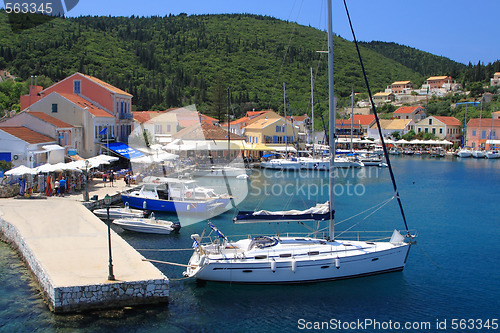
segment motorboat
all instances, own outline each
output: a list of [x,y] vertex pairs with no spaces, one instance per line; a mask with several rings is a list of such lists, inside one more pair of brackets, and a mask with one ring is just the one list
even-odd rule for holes
[[[140,218],[144,217],[148,214],[145,210],[135,209],[131,209],[128,204],[125,204],[125,207],[109,207],[109,219],[113,220],[121,218]],[[93,209],[93,213],[98,217],[102,219],[106,219],[108,215],[108,208]]]
[[472,152],[472,157],[475,158],[485,158],[485,152],[481,150],[475,150],[473,151]]
[[169,234],[172,232],[178,233],[181,227],[179,223],[175,223],[170,221],[158,219],[156,219],[153,212],[149,218],[121,218],[113,220],[113,224],[117,225],[125,230],[143,233],[162,234]]
[[217,194],[213,189],[202,187],[197,185],[195,180],[159,177],[146,177],[142,186],[138,189],[121,193],[121,198],[124,203],[129,205],[130,207],[154,211],[193,213],[201,213],[214,212],[218,210],[223,210],[230,203],[230,196],[226,194]]
[[382,163],[382,156],[376,153],[366,153],[360,155],[359,160],[361,162],[366,166],[380,166],[381,162]]
[[492,150],[485,152],[485,157],[488,159],[495,159],[500,158],[500,151],[496,150]]
[[462,148],[457,152],[457,156],[461,158],[467,158],[472,156],[472,151],[470,149],[466,148]]

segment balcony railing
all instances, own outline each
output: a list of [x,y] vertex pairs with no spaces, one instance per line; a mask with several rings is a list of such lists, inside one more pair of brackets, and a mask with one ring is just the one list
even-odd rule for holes
[[133,119],[133,115],[130,113],[119,113],[119,119],[122,120],[129,120]]

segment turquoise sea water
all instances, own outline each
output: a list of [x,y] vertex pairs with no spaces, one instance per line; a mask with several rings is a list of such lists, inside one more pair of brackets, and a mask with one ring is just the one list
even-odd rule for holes
[[[412,247],[405,271],[351,280],[288,286],[256,286],[209,283],[202,286],[191,280],[171,280],[171,302],[167,305],[70,315],[55,315],[49,312],[31,281],[29,274],[17,256],[7,245],[0,243],[0,332],[277,332],[310,331],[306,328],[321,327],[354,332],[379,332],[397,323],[414,325],[412,332],[438,332],[437,323],[451,331],[453,323],[458,324],[456,331],[478,332],[479,321],[500,320],[500,284],[498,280],[498,264],[500,260],[500,207],[499,203],[500,161],[410,158],[394,158],[393,164],[409,227],[418,231],[418,244]],[[303,175],[267,171],[254,173],[249,180],[249,194],[239,209],[302,209],[327,199],[327,178],[323,175]],[[336,178],[336,218],[339,222],[391,197],[392,191],[387,169],[372,168],[349,172]],[[117,231],[147,258],[184,263],[188,261],[192,251],[147,251],[143,249],[185,249],[191,247],[190,234],[203,232],[205,221],[182,228],[180,235],[154,236]],[[388,230],[404,228],[395,200],[365,220],[357,218],[338,224],[338,232],[358,223],[352,230]],[[275,225],[234,225],[231,221],[232,211],[211,220],[227,235],[246,235],[252,233],[271,233],[278,230]],[[170,279],[180,279],[183,269],[178,267],[157,265]],[[279,232],[303,230],[297,225],[279,225]],[[352,329],[338,329],[345,321]]]

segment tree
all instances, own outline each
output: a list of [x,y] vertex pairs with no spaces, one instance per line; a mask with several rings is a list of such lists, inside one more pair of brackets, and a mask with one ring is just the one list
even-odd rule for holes
[[227,90],[225,87],[225,82],[223,78],[220,74],[216,74],[214,85],[211,87],[209,97],[210,97],[211,115],[215,116],[218,120],[222,120],[222,114],[225,109],[226,103]]
[[396,140],[400,140],[401,138],[400,132],[399,131],[395,131],[391,133],[391,136]]
[[480,96],[484,92],[483,85],[481,82],[474,82],[470,84],[469,83],[468,87],[470,91],[470,95],[472,98],[476,98]]
[[413,140],[415,138],[416,134],[414,130],[413,129],[411,130],[407,133],[403,135],[402,134],[402,139],[409,141]]

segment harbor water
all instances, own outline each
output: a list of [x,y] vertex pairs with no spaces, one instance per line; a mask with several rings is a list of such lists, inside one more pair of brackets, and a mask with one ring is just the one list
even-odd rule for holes
[[[171,280],[169,305],[131,308],[56,316],[48,310],[20,259],[6,244],[0,242],[0,332],[286,332],[332,330],[351,332],[410,331],[414,332],[463,331],[492,331],[499,330],[500,286],[498,279],[498,264],[500,260],[500,209],[498,192],[500,188],[500,161],[450,158],[436,159],[417,157],[399,157],[392,160],[400,195],[410,229],[418,231],[417,245],[412,246],[405,271],[347,280],[296,285],[244,285],[213,283],[200,284],[193,280],[182,278],[183,267],[154,264]],[[394,193],[387,168],[371,168],[339,170],[335,179],[336,235],[348,229],[351,233],[346,233],[338,238],[367,230],[385,231],[404,230],[404,225],[395,199],[375,212],[369,209],[393,197]],[[256,170],[248,180],[248,194],[237,208],[243,210],[271,210],[304,209],[328,199],[328,173],[305,173]],[[180,234],[164,235],[151,235],[126,232],[116,227],[117,232],[146,258],[186,264],[192,254],[190,234],[209,232],[206,221],[182,227]],[[210,220],[233,241],[251,234],[299,232],[304,230],[302,226],[295,224],[233,224],[234,209]],[[207,184],[215,187],[224,186],[222,179],[212,179]],[[160,217],[175,220],[175,216],[164,215]]]

